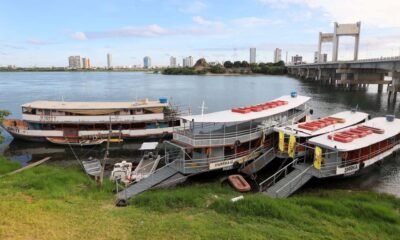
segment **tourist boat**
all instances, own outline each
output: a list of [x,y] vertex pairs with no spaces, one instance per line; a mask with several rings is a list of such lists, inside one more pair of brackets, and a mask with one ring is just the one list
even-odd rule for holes
[[260,104],[244,107],[234,108],[223,111],[197,115],[181,116],[183,126],[174,129],[173,137],[171,141],[164,141],[167,162],[174,162],[174,166],[181,174],[190,174],[221,169],[228,170],[242,165],[260,156],[272,147],[272,133],[274,127],[286,125],[306,121],[311,111],[308,105],[309,97],[303,96],[298,96],[295,92],[291,95],[282,97]]
[[34,141],[48,141],[56,143],[62,143],[61,138],[68,142],[76,142],[80,139],[91,139],[92,143],[99,143],[109,135],[113,138],[123,139],[148,137],[152,136],[159,137],[172,134],[173,128],[181,125],[180,124],[179,116],[186,113],[169,104],[167,99],[161,97],[159,101],[154,101],[144,100],[132,102],[76,102],[54,101],[38,101],[27,103],[22,105],[22,120],[8,119],[3,121],[2,126],[12,135],[16,138]]
[[278,135],[274,137],[279,140],[275,147],[275,153],[278,158],[294,158],[303,157],[306,151],[305,145],[308,139],[324,134],[338,130],[364,122],[368,120],[369,114],[353,110],[351,111],[344,111],[322,118],[301,123],[297,123],[293,125],[277,127],[273,129]]
[[161,186],[170,186],[184,181],[190,176],[212,171],[223,171],[237,168],[246,174],[243,170],[255,163],[261,162],[262,167],[269,163],[275,156],[269,153],[273,150],[272,139],[273,127],[288,125],[307,120],[312,111],[309,109],[308,102],[311,98],[304,96],[299,96],[294,91],[288,96],[284,96],[270,101],[255,105],[243,107],[235,107],[229,110],[197,115],[180,116],[182,123],[181,128],[174,128],[172,140],[164,141],[165,165],[155,170],[151,175],[137,183],[129,186],[117,194],[116,206],[124,206],[128,203],[128,199],[154,187]]
[[309,139],[308,143],[312,146],[310,156],[306,161],[313,161],[314,168],[312,174],[317,177],[345,176],[352,175],[382,160],[400,148],[400,120],[393,116],[375,118],[361,124]]
[[337,177],[344,177],[361,173],[365,169],[374,164],[382,161],[388,156],[400,149],[400,119],[397,119],[392,116],[382,117],[372,119],[365,122],[308,139],[306,144],[303,144],[306,152],[303,158],[296,158],[290,163],[283,167],[271,176],[259,183],[259,190],[265,192],[269,196],[277,198],[288,197],[314,177],[318,178]]

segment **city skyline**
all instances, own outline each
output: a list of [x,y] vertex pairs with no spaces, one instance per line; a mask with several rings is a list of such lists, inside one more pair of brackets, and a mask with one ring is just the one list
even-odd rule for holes
[[[312,62],[317,49],[319,32],[332,32],[333,22],[346,23],[363,22],[359,58],[368,58],[384,56],[396,56],[400,54],[399,34],[400,22],[395,12],[400,6],[400,2],[385,0],[378,2],[368,2],[356,0],[331,2],[327,1],[297,0],[250,0],[245,3],[238,1],[227,2],[166,0],[159,4],[159,10],[153,12],[154,0],[140,0],[133,3],[129,1],[122,1],[118,4],[105,1],[88,1],[84,2],[70,1],[61,8],[54,2],[46,1],[36,4],[28,1],[14,2],[3,2],[0,17],[0,65],[35,66],[68,66],[67,57],[77,55],[90,57],[92,66],[107,67],[106,53],[112,53],[114,66],[141,65],[144,56],[151,56],[153,66],[169,66],[170,55],[180,59],[190,55],[196,60],[203,57],[210,61],[247,60],[250,46],[257,48],[257,62],[272,62],[274,48],[280,48],[290,56],[302,55],[306,61]],[[352,38],[343,38],[340,43],[340,59],[351,59],[353,42]],[[321,52],[331,54],[332,46],[328,44]]]

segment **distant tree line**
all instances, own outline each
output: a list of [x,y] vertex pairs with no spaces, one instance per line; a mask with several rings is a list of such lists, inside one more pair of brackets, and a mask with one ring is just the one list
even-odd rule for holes
[[286,74],[287,70],[283,61],[280,61],[276,63],[252,63],[250,64],[246,61],[226,61],[222,64],[211,65],[207,63],[205,59],[201,57],[196,63],[193,67],[168,68],[162,69],[162,74],[173,75],[194,75],[210,73],[217,74],[223,74],[227,73],[232,74],[260,74],[279,75]]

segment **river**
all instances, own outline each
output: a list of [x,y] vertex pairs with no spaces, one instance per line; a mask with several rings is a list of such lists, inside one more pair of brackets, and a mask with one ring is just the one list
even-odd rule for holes
[[[399,105],[393,105],[389,107],[387,103],[387,92],[377,93],[377,86],[371,86],[367,89],[355,91],[338,90],[332,87],[322,86],[315,82],[307,82],[284,76],[176,76],[147,73],[119,72],[1,72],[0,76],[0,109],[6,109],[12,112],[12,117],[21,117],[20,104],[36,100],[95,101],[127,101],[146,98],[155,99],[166,97],[176,104],[190,107],[193,113],[199,113],[203,100],[206,106],[205,112],[209,112],[228,109],[234,106],[243,106],[263,102],[296,91],[301,95],[306,95],[312,97],[311,105],[314,110],[314,117],[332,114],[336,112],[358,107],[358,109],[368,113],[372,116],[382,116],[399,112]],[[400,196],[400,157],[390,157],[381,165],[373,167],[368,174],[339,180],[333,179],[311,184],[312,188],[336,188],[370,190],[385,192]],[[6,141],[0,147],[0,151],[9,158],[24,164],[30,161],[34,161],[49,155],[56,159],[55,163],[72,164],[74,157],[70,149],[48,144],[13,141],[12,137],[3,132]],[[135,141],[112,147],[110,157],[118,160],[138,157],[137,149],[141,142]],[[89,156],[102,156],[104,150],[98,148],[75,149],[74,153],[83,158]]]

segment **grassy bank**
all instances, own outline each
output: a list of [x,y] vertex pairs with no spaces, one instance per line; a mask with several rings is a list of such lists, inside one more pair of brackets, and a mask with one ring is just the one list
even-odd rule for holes
[[[47,166],[40,166],[12,176],[0,178],[0,239],[214,239],[339,239],[397,239],[400,234],[400,200],[387,195],[362,192],[326,191],[303,194],[284,200],[271,199],[258,194],[245,194],[245,199],[232,204],[228,199],[240,195],[227,187],[222,187],[218,184],[199,184],[171,189],[150,191],[132,200],[131,205],[125,208],[115,208],[111,184],[107,183],[104,189],[98,191],[92,181],[77,168],[72,167],[62,168]],[[0,159],[0,173],[15,168],[5,161]]]

